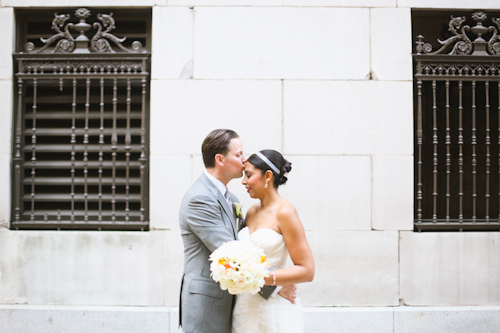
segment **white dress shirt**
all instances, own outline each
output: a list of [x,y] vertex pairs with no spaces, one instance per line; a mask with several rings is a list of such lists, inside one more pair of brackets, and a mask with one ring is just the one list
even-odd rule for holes
[[226,198],[226,192],[227,190],[229,196],[229,191],[227,187],[219,180],[213,176],[207,171],[205,170],[204,172],[205,174],[212,182],[218,189],[226,200],[231,210],[233,210],[231,198]]

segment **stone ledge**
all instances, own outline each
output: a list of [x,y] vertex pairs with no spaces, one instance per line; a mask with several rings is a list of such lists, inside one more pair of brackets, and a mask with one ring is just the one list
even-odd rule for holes
[[[479,306],[475,307],[305,307],[306,332],[329,332],[344,333],[359,332],[388,333],[429,332],[450,333],[475,332],[490,333],[497,332],[500,325],[500,306],[490,307]],[[56,306],[0,305],[0,333],[38,332],[65,333],[69,331],[73,333],[85,332],[102,333],[125,333],[148,332],[155,333],[182,332],[177,328],[178,308],[172,307],[144,307]]]

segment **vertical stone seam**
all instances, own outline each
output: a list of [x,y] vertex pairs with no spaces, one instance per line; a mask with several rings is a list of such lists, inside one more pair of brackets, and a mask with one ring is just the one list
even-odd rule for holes
[[395,333],[395,309],[393,308],[391,309],[392,313],[392,333]]
[[376,230],[374,224],[374,160],[373,155],[369,155],[370,159],[370,172],[371,192],[371,196],[370,205],[371,203],[370,212],[371,212],[370,216],[370,220],[371,230]]
[[191,161],[191,165],[190,180],[191,186],[194,182],[194,154],[192,154],[190,155]]
[[282,79],[281,82],[281,130],[281,150],[285,155],[284,147],[285,149],[285,109],[284,104],[285,100],[284,93],[284,79]]
[[372,63],[373,59],[372,52],[372,8],[368,7],[369,13],[369,51],[370,63],[370,67],[368,75],[368,79],[371,80],[373,79],[373,70]]
[[194,80],[195,72],[195,27],[195,17],[196,13],[195,8],[194,6],[190,7],[189,7],[191,11],[192,17],[192,42],[191,40],[192,48],[192,64],[191,75],[191,79]]
[[[401,294],[401,235],[401,230],[399,230],[397,231],[398,235],[398,300],[399,306],[405,305]],[[395,325],[394,318],[393,319],[393,325]]]
[[[167,266],[166,262],[167,260],[166,247],[166,242],[167,230],[163,230],[162,245],[162,249],[163,255],[162,253],[163,261],[162,259],[163,265],[162,273],[163,277],[163,293],[162,297],[163,301],[163,306],[166,306],[166,293],[167,287],[166,270]],[[169,320],[170,322],[170,317]]]

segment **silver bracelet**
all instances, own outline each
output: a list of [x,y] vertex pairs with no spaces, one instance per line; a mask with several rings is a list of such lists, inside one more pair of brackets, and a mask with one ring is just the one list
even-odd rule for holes
[[276,277],[274,273],[272,272],[269,273],[273,276],[273,284],[272,282],[271,286],[275,286],[276,281]]

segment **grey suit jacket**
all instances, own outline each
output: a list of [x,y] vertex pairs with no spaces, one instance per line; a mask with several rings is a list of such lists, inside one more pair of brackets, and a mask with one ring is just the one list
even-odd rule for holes
[[[209,255],[223,243],[237,239],[237,232],[236,219],[233,208],[229,206],[221,193],[206,175],[202,174],[199,178],[186,193],[181,203],[179,220],[184,247],[184,272],[181,285],[180,304],[180,324],[184,332],[223,333],[231,333],[231,324],[233,304],[233,296],[226,291],[221,290],[219,285],[210,278],[210,268]],[[232,202],[238,202],[237,198],[231,193]]]

